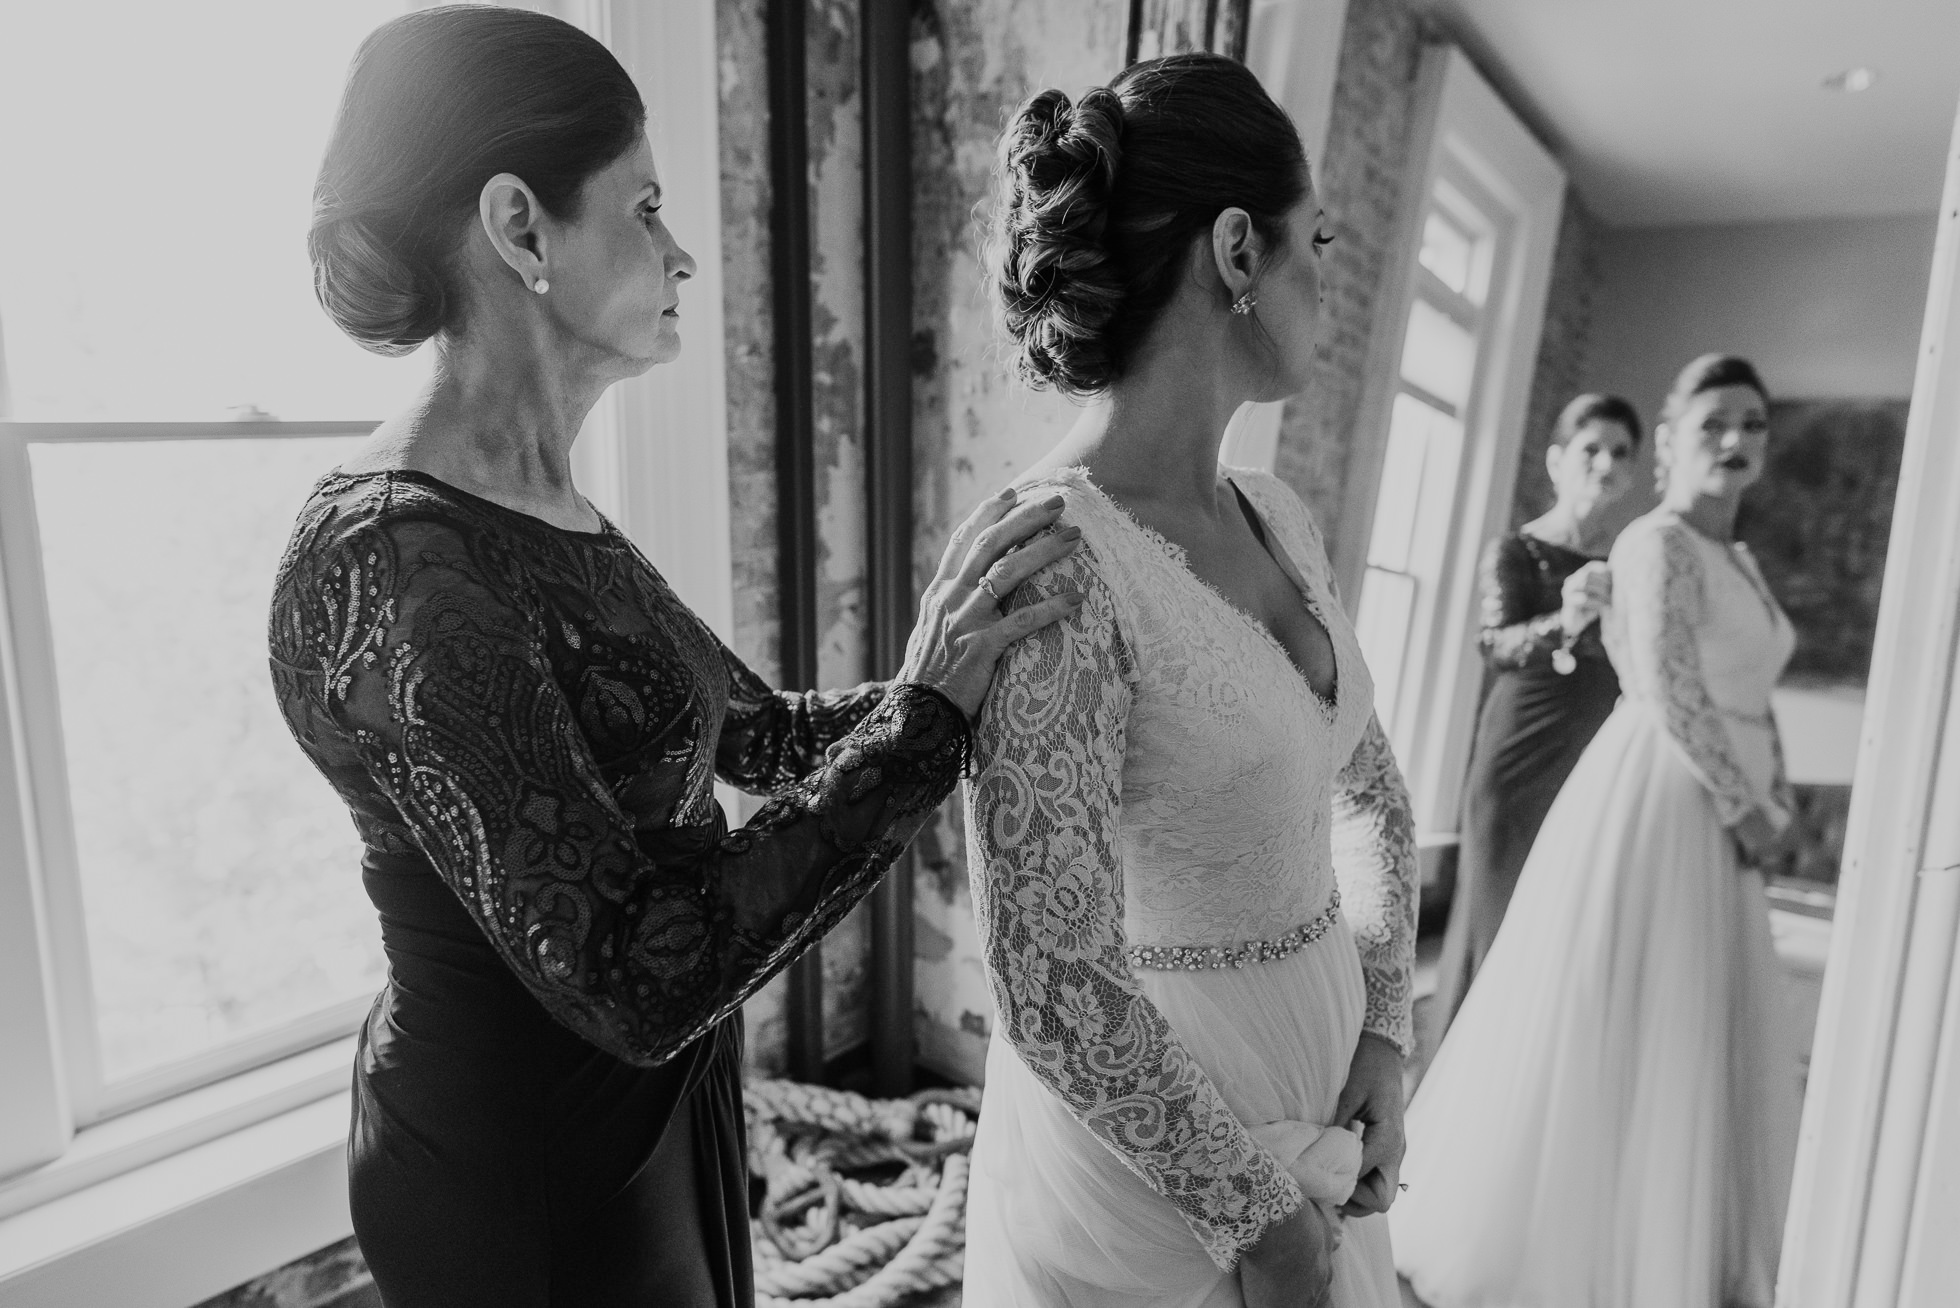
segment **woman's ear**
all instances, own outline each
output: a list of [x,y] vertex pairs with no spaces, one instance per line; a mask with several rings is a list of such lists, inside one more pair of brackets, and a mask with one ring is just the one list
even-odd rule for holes
[[1559,480],[1560,468],[1565,447],[1555,442],[1547,446],[1545,454],[1545,464],[1547,473],[1555,489]]
[[545,234],[542,230],[543,208],[527,184],[515,175],[500,173],[487,180],[479,195],[478,215],[481,227],[497,255],[516,273],[527,288],[534,288],[548,277]]
[[1235,300],[1251,286],[1262,254],[1260,239],[1248,213],[1240,208],[1233,207],[1222,210],[1213,222],[1211,246],[1212,262],[1216,273],[1223,285],[1227,302]]

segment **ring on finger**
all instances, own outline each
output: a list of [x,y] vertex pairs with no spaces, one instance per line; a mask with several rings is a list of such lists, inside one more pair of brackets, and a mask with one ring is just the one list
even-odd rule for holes
[[984,592],[990,597],[997,607],[1003,605],[1003,598],[997,590],[990,575],[983,573],[976,582],[976,588]]

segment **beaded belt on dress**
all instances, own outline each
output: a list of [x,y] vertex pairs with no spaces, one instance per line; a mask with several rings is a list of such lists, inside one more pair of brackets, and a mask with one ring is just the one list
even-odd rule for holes
[[1127,958],[1131,967],[1161,970],[1211,970],[1242,967],[1248,963],[1262,963],[1282,959],[1317,941],[1334,923],[1341,902],[1337,888],[1331,895],[1327,907],[1308,923],[1273,940],[1250,941],[1234,946],[1172,946],[1138,945],[1129,947]]

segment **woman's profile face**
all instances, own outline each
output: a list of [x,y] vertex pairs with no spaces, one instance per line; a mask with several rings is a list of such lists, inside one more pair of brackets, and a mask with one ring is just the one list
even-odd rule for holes
[[578,220],[560,224],[554,234],[547,298],[564,331],[580,342],[620,359],[623,375],[637,375],[653,365],[673,360],[680,352],[680,283],[692,276],[696,262],[676,241],[659,215],[663,197],[648,140],[643,134],[633,148],[585,181]]
[[1326,215],[1310,192],[1287,217],[1284,247],[1275,253],[1253,287],[1258,303],[1249,321],[1265,333],[1273,364],[1273,380],[1255,399],[1269,401],[1295,394],[1306,386],[1317,345],[1324,293],[1322,255]]
[[1609,419],[1595,419],[1584,424],[1565,445],[1553,447],[1548,456],[1549,471],[1560,505],[1599,507],[1619,500],[1633,484],[1631,463],[1636,444],[1634,436],[1624,425]]
[[1738,495],[1761,478],[1766,462],[1769,426],[1766,401],[1752,386],[1732,385],[1704,390],[1692,396],[1682,414],[1661,430],[1667,445],[1669,499],[1697,497],[1723,498]]

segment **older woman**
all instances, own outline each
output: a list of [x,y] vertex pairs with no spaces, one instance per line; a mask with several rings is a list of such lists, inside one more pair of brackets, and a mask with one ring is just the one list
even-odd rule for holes
[[1769,694],[1795,643],[1794,632],[1733,526],[1742,493],[1763,474],[1769,436],[1767,391],[1746,360],[1711,354],[1688,365],[1667,398],[1655,439],[1664,503],[1623,531],[1610,554],[1615,586],[1604,638],[1626,692],[1558,795],[1522,871],[1506,922],[1408,1112],[1407,1193],[1392,1214],[1398,1267],[1432,1308],[1501,1304],[1596,1305],[1618,1308],[1770,1308],[1799,1115],[1796,1050],[1782,1007],[1760,867],[1791,817]]
[[[425,393],[312,492],[277,577],[269,634],[276,692],[294,735],[346,802],[364,841],[363,881],[380,914],[390,977],[361,1034],[349,1160],[354,1227],[388,1308],[747,1304],[751,1301],[739,1070],[740,1004],[856,904],[959,777],[976,713],[1003,647],[1075,607],[1067,594],[1004,619],[993,597],[1075,548],[1066,532],[1014,548],[1055,522],[1061,505],[989,501],[955,535],[897,680],[835,694],[773,692],[710,632],[571,483],[568,454],[585,417],[606,387],[677,355],[681,288],[694,264],[666,230],[640,95],[605,48],[558,19],[474,5],[416,12],[378,29],[358,53],[318,182],[311,246],[320,301],[350,337],[385,354],[433,341],[438,362]],[[714,777],[775,797],[747,826],[731,832],[710,790]]]
[[1590,740],[1612,711],[1621,689],[1596,625],[1611,583],[1604,557],[1613,540],[1609,509],[1621,501],[1632,484],[1630,465],[1642,429],[1633,406],[1615,395],[1581,394],[1560,413],[1544,460],[1557,499],[1550,511],[1492,543],[1483,557],[1481,651],[1494,676],[1482,708],[1465,785],[1462,843],[1434,1005],[1437,1040],[1457,1010],[1502,921],[1517,879],[1546,813]]

